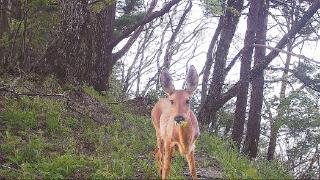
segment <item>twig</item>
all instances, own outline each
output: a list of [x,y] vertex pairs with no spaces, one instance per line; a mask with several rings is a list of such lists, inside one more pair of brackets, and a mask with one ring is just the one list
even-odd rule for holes
[[254,47],[261,47],[266,48],[277,51],[288,54],[294,56],[301,58],[314,63],[320,64],[320,61],[315,61],[317,60],[312,59],[300,54],[298,54],[291,52],[281,49],[265,45],[261,44],[254,44]]
[[18,96],[58,96],[63,97],[66,95],[64,94],[52,94],[36,93],[23,93],[17,92],[14,90],[10,90],[4,87],[0,87],[0,91],[3,91],[11,93]]
[[123,102],[105,102],[108,104],[118,104]]

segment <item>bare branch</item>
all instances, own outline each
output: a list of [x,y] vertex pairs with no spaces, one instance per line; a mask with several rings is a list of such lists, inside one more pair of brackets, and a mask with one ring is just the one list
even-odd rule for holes
[[302,59],[304,59],[311,62],[315,63],[320,64],[320,61],[315,61],[317,60],[312,59],[300,54],[298,54],[291,52],[281,49],[265,45],[259,44],[255,44],[254,47],[258,47],[267,48],[272,50],[277,51],[288,54],[294,56],[298,57]]
[[243,50],[242,48],[231,61],[225,69],[224,74],[224,76],[227,76],[228,73],[234,65],[237,60],[241,57]]
[[277,70],[288,71],[290,72],[306,86],[315,91],[320,92],[320,79],[312,79],[309,77],[297,71],[289,69],[281,68],[276,68],[272,67],[269,69],[273,70]]
[[169,69],[170,64],[173,53],[172,50],[172,45],[177,37],[183,24],[186,19],[187,14],[190,12],[192,5],[192,1],[188,1],[188,3],[184,12],[179,21],[177,26],[173,32],[169,41],[167,45],[164,57],[164,62],[163,67],[167,67],[165,68]]
[[153,12],[152,14],[148,15],[147,15],[139,22],[134,25],[123,31],[121,35],[113,40],[108,46],[110,47],[114,47],[121,41],[126,38],[140,26],[142,26],[163,15],[168,12],[171,8],[173,6],[176,4],[177,4],[182,0],[173,0],[164,5],[164,6],[161,10]]
[[[285,34],[275,47],[277,49],[282,49],[288,42],[290,38],[292,38],[301,30],[317,11],[320,7],[320,0],[316,0],[309,8],[304,15],[292,28],[287,34]],[[251,70],[249,75],[250,79],[251,80],[256,77],[259,73],[268,67],[268,66],[275,57],[279,55],[279,51],[275,50],[272,50],[265,58],[263,62],[258,64]],[[239,80],[234,86],[229,89],[226,93],[222,94],[221,98],[219,100],[219,107],[217,108],[221,108],[225,103],[236,95],[240,86],[241,82]]]
[[51,97],[49,96],[53,97],[51,96],[59,97],[63,97],[66,95],[64,94],[52,94],[36,93],[24,93],[16,92],[15,90],[11,90],[4,87],[0,87],[0,91],[3,91],[11,93],[17,96],[42,96]]
[[[132,35],[126,43],[122,48],[122,49],[115,53],[113,53],[112,58],[114,62],[115,62],[123,56],[130,48],[136,40],[141,33],[144,27],[144,25],[142,25],[135,29],[133,34]],[[150,16],[150,15],[155,7],[157,2],[157,0],[153,0],[146,14],[146,17]]]

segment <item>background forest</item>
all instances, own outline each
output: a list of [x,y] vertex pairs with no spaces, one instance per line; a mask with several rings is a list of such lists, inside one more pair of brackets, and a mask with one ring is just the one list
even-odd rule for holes
[[[150,119],[150,110],[159,97],[164,96],[159,83],[159,74],[164,67],[171,73],[179,88],[183,86],[183,81],[189,66],[194,65],[199,72],[200,82],[192,100],[192,109],[196,112],[202,133],[196,149],[198,176],[205,178],[275,178],[320,179],[320,103],[319,99],[320,87],[320,0],[148,0],[0,0],[0,179],[25,178],[159,178],[153,158],[156,137]],[[189,177],[185,160],[176,154],[170,178],[184,178]]]

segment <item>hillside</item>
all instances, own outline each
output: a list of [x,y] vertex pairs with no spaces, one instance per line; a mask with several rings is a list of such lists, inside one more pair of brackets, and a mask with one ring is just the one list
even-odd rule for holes
[[[1,83],[0,102],[0,179],[32,179],[55,178],[129,178],[149,179],[159,177],[153,155],[153,151],[156,145],[155,140],[155,133],[149,115],[150,106],[142,100],[128,101],[121,100],[114,94],[115,90],[106,95],[101,95],[90,87],[81,88],[71,87],[67,90],[63,90],[57,83],[54,78],[48,78],[45,82],[40,84],[30,79],[19,79],[15,81],[9,78]],[[218,178],[287,179],[292,177],[278,162],[256,161],[252,162],[232,149],[228,140],[220,138],[207,132],[202,132],[196,148],[196,155],[198,171],[198,176],[202,178]],[[189,178],[186,160],[175,152],[170,178],[175,179]],[[14,89],[8,89],[9,85],[14,85]]]

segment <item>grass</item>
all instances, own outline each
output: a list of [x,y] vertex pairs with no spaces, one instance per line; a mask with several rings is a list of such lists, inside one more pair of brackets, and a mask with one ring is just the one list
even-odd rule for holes
[[200,149],[202,149],[210,155],[216,157],[218,161],[222,166],[226,176],[229,179],[293,179],[293,177],[284,167],[280,162],[274,161],[268,162],[270,161],[263,160],[251,161],[245,156],[238,153],[238,150],[231,148],[233,145],[231,140],[222,139],[222,138],[209,134],[206,132],[201,134]]
[[[83,90],[98,101],[105,104],[112,112],[115,117],[113,124],[101,125],[96,123],[87,117],[76,115],[70,111],[62,99],[34,97],[24,97],[17,99],[5,99],[0,110],[1,128],[5,130],[0,132],[0,158],[1,167],[0,175],[7,179],[34,179],[91,178],[95,179],[116,178],[160,178],[152,155],[155,147],[155,133],[150,118],[143,116],[138,116],[128,113],[122,104],[108,104],[108,102],[115,102],[114,96],[101,95],[91,88],[87,87]],[[227,177],[233,179],[244,178],[249,179],[292,178],[288,172],[277,163],[262,162],[262,161],[251,163],[247,158],[228,148],[230,144],[217,137],[202,132],[197,148],[211,156],[215,156],[223,168]],[[183,168],[188,166],[184,158],[175,153],[170,178],[175,179],[183,179]],[[207,167],[211,164],[207,159],[197,163],[201,167]]]

